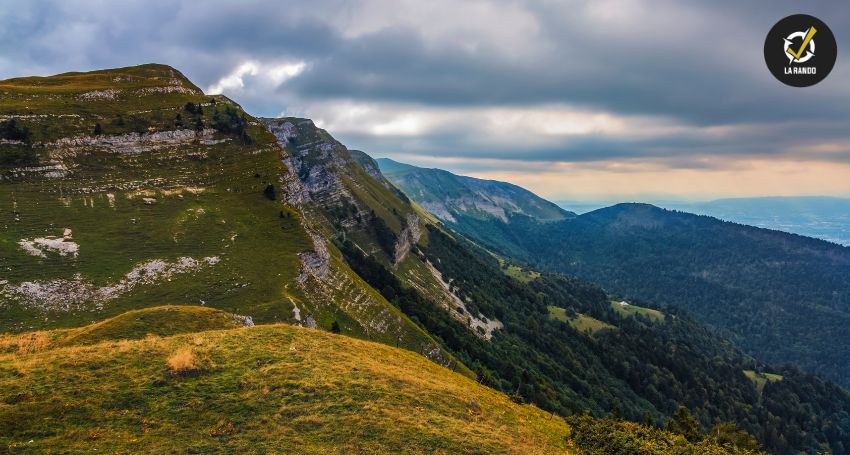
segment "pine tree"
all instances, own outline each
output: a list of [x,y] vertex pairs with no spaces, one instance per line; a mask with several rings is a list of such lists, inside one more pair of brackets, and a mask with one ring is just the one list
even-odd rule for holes
[[668,421],[666,427],[667,430],[673,432],[683,435],[688,440],[692,442],[698,441],[701,437],[700,424],[691,414],[687,408],[683,406],[679,406]]

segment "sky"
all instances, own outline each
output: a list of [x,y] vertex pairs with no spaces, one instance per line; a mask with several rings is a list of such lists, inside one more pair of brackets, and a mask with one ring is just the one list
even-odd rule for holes
[[[350,148],[422,166],[443,168],[464,175],[510,181],[553,200],[709,199],[714,197],[813,194],[850,196],[850,9],[842,1],[754,0],[675,1],[657,0],[533,1],[415,0],[207,1],[3,0],[0,4],[0,79],[156,63],[172,64],[208,93],[224,93],[256,116],[297,116],[310,118]],[[785,87],[768,72],[763,57],[764,36],[779,19],[798,12],[817,16],[831,28],[838,42],[838,60],[830,76],[809,88]]]

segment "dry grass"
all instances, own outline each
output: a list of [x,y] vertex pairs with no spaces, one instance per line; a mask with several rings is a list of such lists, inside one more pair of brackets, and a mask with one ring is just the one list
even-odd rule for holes
[[167,363],[171,372],[176,375],[186,375],[197,372],[201,369],[197,363],[195,355],[190,347],[182,347],[176,351],[167,359]]
[[89,346],[54,348],[28,356],[0,356],[0,404],[0,447],[20,447],[35,453],[104,451],[128,453],[215,452],[338,453],[497,453],[550,454],[570,452],[567,446],[569,428],[561,418],[511,401],[508,397],[411,352],[321,331],[276,325],[127,341],[105,342]]
[[[114,317],[80,328],[32,332],[20,334],[0,334],[0,354],[10,354],[21,355],[32,354],[54,348],[97,344],[108,341],[155,338],[183,333],[192,333],[220,329],[227,329],[240,327],[233,314],[211,308],[192,306],[162,306],[130,311]],[[203,338],[199,335],[192,340],[197,347],[203,344]]]
[[0,353],[29,354],[44,351],[50,344],[51,338],[48,332],[33,332],[24,334],[0,336]]

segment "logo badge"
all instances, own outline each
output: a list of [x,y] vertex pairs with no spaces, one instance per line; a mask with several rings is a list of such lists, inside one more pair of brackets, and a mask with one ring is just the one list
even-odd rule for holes
[[764,46],[764,57],[769,70],[780,81],[787,85],[797,87],[807,87],[818,83],[828,75],[834,66],[837,56],[837,47],[834,35],[826,24],[813,16],[799,14],[786,17],[775,24],[768,34]]

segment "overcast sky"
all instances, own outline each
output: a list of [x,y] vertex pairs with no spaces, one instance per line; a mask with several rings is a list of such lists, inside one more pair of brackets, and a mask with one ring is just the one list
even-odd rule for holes
[[[511,181],[552,199],[634,200],[655,198],[795,194],[850,194],[850,9],[844,1],[665,1],[661,0],[527,1],[368,0],[364,1],[187,1],[3,0],[0,4],[0,79],[25,75],[45,75],[154,62],[174,65],[208,93],[225,93],[257,116],[308,116],[348,146],[371,154],[475,176]],[[790,88],[775,80],[764,65],[763,48],[766,32],[782,17],[796,13],[814,14],[830,26],[838,42],[839,57],[832,74],[814,88]]]

